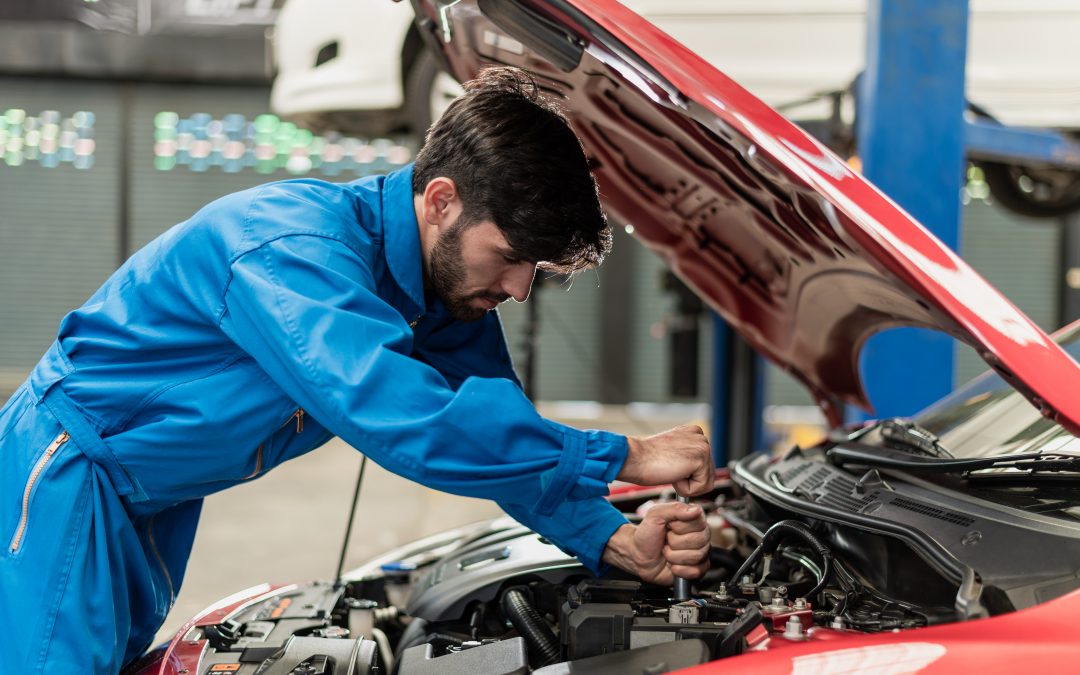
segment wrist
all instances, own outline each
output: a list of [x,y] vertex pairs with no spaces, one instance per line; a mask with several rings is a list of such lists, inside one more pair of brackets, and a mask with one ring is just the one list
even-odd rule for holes
[[602,555],[603,562],[631,573],[637,572],[633,554],[634,550],[633,542],[636,526],[630,523],[625,523],[616,530],[608,540]]
[[627,450],[626,457],[621,468],[616,475],[617,479],[622,481],[636,483],[636,467],[642,454],[642,439],[636,437],[626,436]]

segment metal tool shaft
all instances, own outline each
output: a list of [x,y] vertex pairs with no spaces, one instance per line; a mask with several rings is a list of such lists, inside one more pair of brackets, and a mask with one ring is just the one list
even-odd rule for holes
[[[687,601],[690,597],[690,584],[689,580],[675,576],[674,585],[674,599],[677,601]],[[676,499],[681,503],[689,503],[689,497],[679,496]]]

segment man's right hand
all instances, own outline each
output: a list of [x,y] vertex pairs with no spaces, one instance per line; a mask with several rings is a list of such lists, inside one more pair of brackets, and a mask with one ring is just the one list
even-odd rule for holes
[[671,483],[679,495],[692,496],[706,492],[713,487],[715,472],[710,445],[701,428],[695,425],[685,425],[648,437],[628,437],[629,448],[626,460],[616,479],[641,485],[661,485]]

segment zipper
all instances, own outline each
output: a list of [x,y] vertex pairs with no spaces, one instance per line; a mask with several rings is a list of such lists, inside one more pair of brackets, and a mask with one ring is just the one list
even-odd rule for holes
[[153,526],[156,514],[148,521],[146,530],[150,546],[159,565],[165,576],[170,595],[169,604],[169,610],[171,610],[175,601],[175,592],[171,576],[157,547],[154,536]]
[[260,444],[257,449],[256,465],[253,471],[242,479],[245,480],[255,477],[262,469],[264,444]]
[[60,433],[47,447],[42,456],[35,465],[28,479],[23,493],[21,517],[15,534],[11,542],[9,549],[11,553],[16,553],[20,547],[28,522],[31,493],[37,481],[51,459],[59,448],[71,438],[66,430]]
[[[303,408],[298,408],[295,413],[278,428],[283,428],[295,419],[296,422],[296,433],[302,433],[304,426],[304,417],[306,413]],[[254,470],[242,479],[245,480],[255,477],[262,470],[263,462],[263,453],[265,444],[261,444],[257,449],[256,465]]]

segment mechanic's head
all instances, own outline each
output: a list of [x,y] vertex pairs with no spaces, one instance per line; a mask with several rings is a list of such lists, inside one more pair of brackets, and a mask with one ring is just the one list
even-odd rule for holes
[[569,274],[599,264],[611,247],[611,236],[583,148],[563,114],[542,96],[531,75],[514,67],[487,68],[465,86],[466,93],[455,101],[427,133],[425,144],[415,159],[413,183],[414,199],[419,220],[427,283],[458,319],[477,319],[504,299],[526,300],[536,268]]

